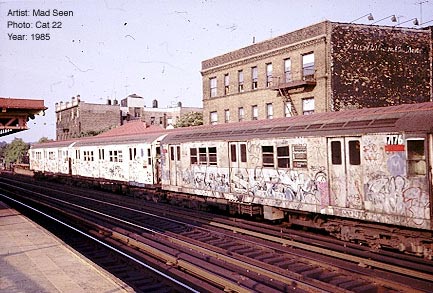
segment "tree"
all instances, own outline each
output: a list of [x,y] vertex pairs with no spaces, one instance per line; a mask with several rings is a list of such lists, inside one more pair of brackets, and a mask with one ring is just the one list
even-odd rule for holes
[[54,140],[52,139],[50,139],[46,137],[43,137],[39,139],[38,143],[42,143],[51,142]]
[[12,163],[21,163],[23,158],[27,155],[27,152],[30,147],[29,144],[25,143],[22,139],[18,138],[16,138],[9,144],[8,144],[4,152],[5,161],[7,164]]
[[175,128],[184,127],[194,126],[203,125],[203,113],[199,112],[190,112],[183,115],[179,118],[174,126]]

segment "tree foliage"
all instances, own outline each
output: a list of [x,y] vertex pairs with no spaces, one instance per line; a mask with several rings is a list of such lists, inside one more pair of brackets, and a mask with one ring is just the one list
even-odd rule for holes
[[190,112],[183,115],[179,118],[174,126],[175,128],[184,127],[194,126],[203,125],[203,113],[199,112]]
[[50,139],[46,137],[43,137],[39,139],[38,143],[42,143],[51,142],[54,140],[52,139]]
[[23,141],[23,140],[19,138],[15,138],[11,143],[7,145],[4,151],[4,158],[6,163],[21,163],[23,159],[27,154],[27,152],[30,147],[31,146]]

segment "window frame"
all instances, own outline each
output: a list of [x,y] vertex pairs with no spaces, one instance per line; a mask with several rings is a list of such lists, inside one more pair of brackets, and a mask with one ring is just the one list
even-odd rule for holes
[[217,79],[216,77],[212,77],[210,78],[209,79],[209,94],[210,98],[217,97]]
[[[426,143],[427,139],[420,137],[409,137],[411,138],[406,138],[406,147],[407,169],[407,173],[408,177],[422,177],[427,176],[428,172],[427,171],[427,159],[426,152],[427,148]],[[413,153],[417,150],[412,151],[410,148],[409,141],[410,143],[414,143],[423,142],[421,143],[423,155],[420,156],[420,158],[415,158]],[[423,168],[422,173],[421,173],[414,171],[417,166],[413,165],[421,162],[423,162]]]
[[273,168],[275,167],[274,150],[274,146],[272,145],[262,145],[261,149],[262,155],[262,167],[267,168]]

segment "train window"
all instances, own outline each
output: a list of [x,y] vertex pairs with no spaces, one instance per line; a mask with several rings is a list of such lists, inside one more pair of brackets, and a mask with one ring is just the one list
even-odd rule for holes
[[274,167],[274,150],[273,146],[262,146],[262,161],[263,167]]
[[217,165],[217,151],[216,147],[210,147],[208,148],[209,158],[209,165]]
[[207,157],[206,148],[199,148],[199,163],[202,164],[207,164]]
[[174,146],[171,146],[170,149],[170,160],[174,161],[175,159],[175,153]]
[[427,174],[426,169],[425,149],[424,144],[424,139],[415,139],[411,140],[407,139],[407,147],[408,169],[408,176],[414,176],[425,175]]
[[247,163],[247,155],[246,148],[246,144],[240,144],[240,150],[241,162],[245,163],[246,161]]
[[177,153],[177,161],[180,161],[181,155],[181,151],[180,146],[178,146],[176,147]]
[[196,164],[198,163],[197,150],[196,148],[190,148],[190,163],[192,164]]
[[129,157],[130,161],[134,160],[136,156],[136,148],[130,148],[129,151]]
[[122,162],[123,160],[123,156],[122,151],[118,150],[120,151],[109,151],[109,158],[110,162]]
[[290,151],[289,146],[284,146],[280,147],[277,147],[277,159],[278,167],[281,168],[290,168]]
[[231,161],[232,162],[237,162],[237,153],[236,146],[237,145],[234,144],[230,145]]
[[350,141],[349,142],[349,161],[350,165],[359,165],[361,164],[360,155],[360,141],[358,140],[352,140]]
[[331,144],[331,148],[332,164],[335,165],[341,165],[342,163],[341,143],[340,141],[339,141],[332,141]]
[[99,160],[104,160],[105,158],[105,153],[104,149],[99,149]]
[[93,151],[83,151],[83,160],[86,161],[94,161]]

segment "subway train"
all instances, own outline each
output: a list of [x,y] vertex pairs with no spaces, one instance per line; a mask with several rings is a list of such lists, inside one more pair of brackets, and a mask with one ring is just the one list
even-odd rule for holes
[[265,120],[181,128],[166,130],[153,126],[136,131],[143,122],[131,122],[95,137],[33,144],[29,151],[31,171],[40,176],[52,176],[90,182],[103,186],[115,187],[122,191],[145,196],[151,195],[153,200],[162,200],[181,205],[198,208],[218,207],[234,214],[247,214],[252,216],[321,230],[340,239],[366,245],[376,249],[385,247],[416,254],[431,259],[433,250],[432,227],[433,212],[432,208],[433,192],[432,166],[433,162],[433,102],[376,108],[369,108]]

